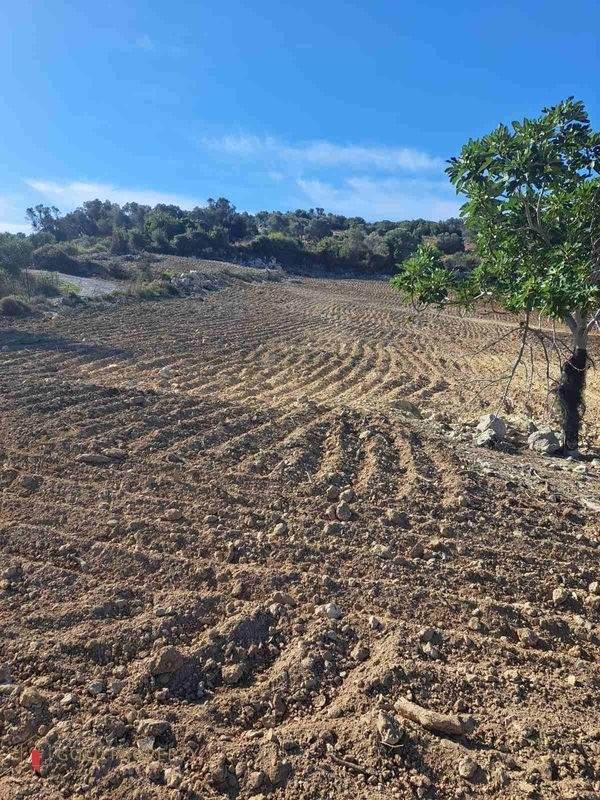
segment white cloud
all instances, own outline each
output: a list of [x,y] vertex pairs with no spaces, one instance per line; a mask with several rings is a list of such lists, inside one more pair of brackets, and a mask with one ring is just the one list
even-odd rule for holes
[[413,148],[352,145],[342,145],[322,140],[306,142],[290,145],[274,137],[261,137],[243,134],[202,138],[201,143],[205,148],[239,158],[275,160],[293,167],[334,167],[369,168],[390,172],[400,171],[415,172],[438,170],[443,166],[443,160]]
[[140,49],[148,51],[154,50],[155,46],[153,41],[149,35],[145,34],[138,37],[135,42],[136,46]]
[[131,188],[120,188],[108,184],[78,181],[61,183],[37,179],[29,179],[24,182],[31,188],[37,191],[48,200],[59,205],[62,210],[75,208],[85,201],[93,199],[109,200],[122,205],[128,202],[137,202],[141,204],[153,206],[157,204],[173,204],[185,209],[190,209],[198,205],[202,205],[203,201],[191,197],[152,190]]
[[19,205],[14,197],[4,196],[0,195],[0,232],[18,233],[21,232],[28,233],[31,229],[24,219],[24,212],[19,209]]
[[337,186],[318,180],[298,180],[297,184],[307,197],[312,205],[349,216],[362,216],[368,220],[385,219],[408,219],[421,218],[436,220],[457,216],[461,204],[459,199],[455,197],[452,187],[440,181],[417,179],[401,179],[391,178],[380,180],[367,177],[351,177],[343,181],[341,185]]
[[0,233],[8,232],[9,233],[21,233],[19,232],[27,233],[31,233],[31,227],[25,223],[21,223],[7,222],[0,221]]

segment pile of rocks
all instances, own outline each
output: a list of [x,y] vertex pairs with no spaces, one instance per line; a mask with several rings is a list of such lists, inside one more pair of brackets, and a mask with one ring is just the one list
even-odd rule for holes
[[245,266],[260,268],[268,268],[280,270],[282,267],[277,261],[274,257],[267,258],[257,257],[250,257],[244,259],[242,263]]
[[326,524],[323,532],[327,534],[340,532],[343,523],[350,521],[353,517],[353,513],[350,507],[349,503],[355,499],[355,494],[350,485],[341,486],[331,483],[326,490],[326,498],[331,503],[327,508],[325,514],[326,519],[330,521]]
[[191,270],[191,271],[177,275],[171,277],[171,283],[178,291],[184,294],[201,294],[219,288],[218,284],[215,279],[210,277],[205,273],[198,270]]
[[[493,448],[505,440],[507,435],[507,424],[502,418],[494,414],[488,414],[480,418],[475,430],[474,443],[480,447]],[[561,452],[563,445],[560,435],[548,427],[537,428],[534,424],[530,422],[529,433],[527,440],[528,448],[544,455],[553,455]]]
[[[170,277],[170,282],[177,292],[183,295],[202,295],[222,288],[231,282],[232,278],[243,276],[243,268],[239,272],[239,276],[227,270],[226,263],[223,271],[212,274],[201,270],[190,270]],[[255,264],[246,263],[242,266],[257,267],[265,271],[259,276],[248,273],[250,278],[259,282],[263,279],[269,281],[280,280],[282,275],[282,269],[275,261]]]
[[503,419],[494,414],[489,414],[482,417],[477,425],[474,440],[476,445],[480,447],[494,447],[506,438],[507,426]]

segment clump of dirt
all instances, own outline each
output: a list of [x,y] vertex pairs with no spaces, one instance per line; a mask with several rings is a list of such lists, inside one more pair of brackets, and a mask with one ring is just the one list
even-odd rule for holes
[[[600,731],[598,719],[600,469],[597,463],[551,459],[530,452],[516,434],[503,449],[481,450],[472,444],[472,429],[460,421],[480,413],[470,401],[468,349],[494,321],[413,316],[381,282],[307,280],[301,283],[233,284],[204,297],[75,310],[61,318],[1,322],[0,389],[4,404],[0,424],[0,798],[302,798],[591,798],[600,792]],[[598,408],[598,380],[590,376],[588,414]],[[41,774],[34,774],[28,757],[34,747],[41,752]],[[499,351],[496,368],[510,355]]]

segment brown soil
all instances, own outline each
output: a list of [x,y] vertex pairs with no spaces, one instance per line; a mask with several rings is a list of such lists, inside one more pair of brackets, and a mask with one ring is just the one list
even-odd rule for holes
[[[414,314],[382,282],[307,280],[269,285],[235,284],[206,297],[73,310],[52,320],[4,323],[0,331],[0,798],[332,798],[600,798],[599,589],[600,467],[533,455],[524,448],[523,382],[511,393],[515,411],[508,444],[496,452],[474,448],[466,421],[478,417],[500,394],[495,385],[476,398],[474,379],[506,370],[515,347],[505,340],[495,355],[473,353],[504,330],[502,320]],[[435,732],[403,717],[395,705],[400,698],[453,717],[462,735]],[[592,374],[588,391],[588,445],[596,446],[600,387]],[[347,486],[350,520],[335,522],[336,498]],[[543,411],[543,382],[535,380],[530,410],[539,419]],[[42,775],[34,775],[28,760],[33,746],[42,753]]]

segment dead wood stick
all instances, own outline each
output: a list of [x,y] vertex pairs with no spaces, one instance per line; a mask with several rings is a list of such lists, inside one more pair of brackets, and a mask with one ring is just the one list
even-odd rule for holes
[[362,767],[354,762],[344,759],[330,752],[329,754],[330,759],[339,765],[360,773],[366,775],[370,774],[367,770]]
[[395,704],[395,709],[405,718],[417,723],[427,730],[437,733],[459,736],[472,731],[472,722],[467,720],[463,720],[459,717],[454,715],[445,715],[424,708],[403,698],[399,698]]

